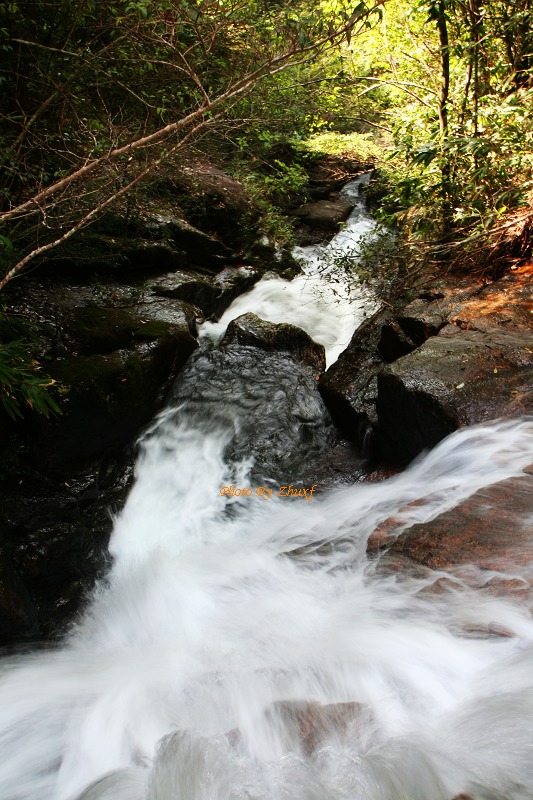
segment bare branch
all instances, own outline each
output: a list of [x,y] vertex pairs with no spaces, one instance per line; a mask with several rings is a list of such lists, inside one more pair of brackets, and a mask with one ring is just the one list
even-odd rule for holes
[[[200,130],[206,124],[202,121],[171,148],[153,161],[129,182],[104,200],[96,205],[65,233],[54,240],[34,249],[10,269],[0,281],[0,291],[24,269],[30,261],[61,244],[85,227],[99,214],[106,208],[128,192],[137,184],[154,171],[167,159],[185,145],[190,138]],[[223,112],[210,119],[210,123],[216,120]]]

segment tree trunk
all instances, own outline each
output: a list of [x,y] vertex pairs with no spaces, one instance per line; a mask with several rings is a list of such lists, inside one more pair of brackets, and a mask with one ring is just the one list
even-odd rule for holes
[[439,37],[441,64],[441,85],[438,108],[441,139],[441,186],[442,208],[442,238],[444,242],[449,238],[452,226],[453,218],[451,166],[446,146],[449,132],[448,109],[450,81],[450,58],[448,28],[446,16],[446,0],[438,0],[434,7],[436,14],[436,21]]

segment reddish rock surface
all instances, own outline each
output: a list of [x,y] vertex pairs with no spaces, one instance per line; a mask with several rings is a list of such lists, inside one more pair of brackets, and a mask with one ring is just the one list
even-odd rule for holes
[[276,703],[267,711],[267,715],[274,721],[279,721],[285,730],[288,749],[294,749],[294,742],[299,742],[305,755],[310,755],[330,737],[344,738],[349,735],[352,740],[370,736],[373,725],[373,718],[371,712],[365,705],[355,702],[338,703],[325,705],[318,702],[308,701],[282,701]]
[[[367,548],[371,554],[387,550],[383,567],[389,571],[398,571],[412,565],[434,569],[455,569],[472,564],[478,569],[469,574],[458,572],[464,580],[477,587],[484,585],[495,595],[520,595],[529,600],[533,595],[530,586],[533,581],[533,470],[530,466],[522,475],[505,480],[481,489],[452,509],[441,514],[431,521],[404,528],[405,524],[401,514],[384,522],[370,537]],[[432,591],[446,591],[446,587],[433,584]]]

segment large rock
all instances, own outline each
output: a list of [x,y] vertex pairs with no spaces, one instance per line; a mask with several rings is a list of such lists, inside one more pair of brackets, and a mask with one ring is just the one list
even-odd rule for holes
[[378,456],[390,462],[406,463],[459,427],[498,417],[530,413],[533,409],[533,323],[530,284],[531,271],[524,267],[489,286],[480,286],[468,280],[450,278],[420,292],[418,297],[398,310],[388,308],[376,314],[356,331],[347,349],[320,380],[320,390],[336,423],[347,437],[361,446],[365,443],[366,454]]
[[16,572],[2,540],[6,536],[0,534],[0,646],[18,639],[29,638],[36,635],[38,627],[36,609],[25,585]]
[[153,214],[146,223],[147,232],[159,240],[172,243],[175,247],[185,263],[201,266],[215,272],[222,268],[232,253],[224,243],[214,236],[196,228],[188,222],[180,218],[162,214]]
[[97,230],[84,231],[55,250],[53,259],[43,265],[49,273],[67,276],[74,275],[79,279],[91,280],[95,273],[112,275],[125,274],[129,276],[155,273],[180,268],[200,268],[216,274],[231,258],[231,251],[216,237],[198,229],[176,216],[155,213],[130,223],[126,232],[121,217],[109,217],[100,222]]
[[[446,570],[455,572],[460,580],[473,588],[484,588],[495,594],[517,596],[533,602],[533,475],[533,468],[529,467],[522,475],[504,480],[479,490],[450,510],[444,512],[430,521],[405,527],[401,513],[395,518],[388,519],[369,537],[368,550],[372,553],[387,551],[383,566],[388,570],[405,569],[405,561],[435,570]],[[457,584],[445,578],[435,589],[457,588]]]
[[200,307],[207,317],[219,317],[236,297],[251,288],[260,276],[257,271],[249,267],[243,265],[233,267],[228,267],[213,276],[189,270],[185,271],[175,271],[162,276],[155,282],[150,284],[150,289],[155,295],[179,299]]
[[181,418],[186,417],[190,425],[225,430],[229,435],[224,457],[230,463],[251,464],[250,485],[262,485],[267,479],[279,485],[298,484],[301,475],[330,447],[335,438],[333,427],[318,391],[315,373],[308,365],[300,363],[287,353],[275,351],[268,352],[256,347],[233,342],[221,347],[202,350],[185,368],[176,382],[172,400]]
[[251,313],[247,313],[231,321],[220,345],[225,346],[232,344],[247,345],[271,352],[286,352],[294,359],[309,365],[318,373],[322,373],[325,369],[325,351],[323,346],[317,343],[304,331],[296,326],[289,324],[277,324],[266,321]]
[[293,214],[301,223],[311,228],[315,228],[332,233],[338,232],[340,224],[347,220],[354,206],[349,201],[342,199],[336,200],[321,200],[307,204],[294,211]]
[[378,379],[377,409],[379,433],[383,451],[391,458],[404,462],[409,461],[423,449],[431,447],[458,427],[486,421],[497,417],[518,415],[533,411],[533,356],[531,331],[510,331],[494,328],[483,331],[463,330],[455,325],[447,325],[436,337],[432,337],[417,349],[381,370]]
[[241,182],[231,177],[213,163],[203,159],[192,160],[188,159],[186,163],[164,177],[155,179],[150,188],[150,194],[157,195],[159,204],[163,198],[168,198],[171,204],[179,204],[188,222],[204,231],[212,232],[222,241],[232,248],[238,248],[249,243],[250,235],[259,216]]
[[391,323],[393,316],[392,311],[386,310],[376,313],[355,332],[347,348],[320,379],[319,389],[333,419],[344,435],[359,445],[363,444],[366,434],[377,422],[376,406],[377,392],[377,380],[376,375],[383,362],[379,352],[383,328]]
[[111,458],[86,471],[55,476],[41,463],[41,471],[21,473],[13,479],[0,482],[0,634],[0,643],[6,644],[59,634],[76,613],[97,579],[109,565],[106,549],[113,523],[112,514],[120,509],[132,480],[134,452],[125,452],[118,458]]
[[48,372],[60,385],[62,415],[48,418],[36,417],[32,419],[30,444],[32,461],[36,464],[45,463],[49,469],[75,468],[125,445],[137,436],[141,428],[150,421],[161,402],[165,386],[184,364],[197,346],[195,338],[187,331],[176,331],[160,322],[138,327],[135,344],[131,347],[106,354],[78,355],[52,362],[48,366]]
[[32,416],[16,425],[13,460],[16,470],[9,478],[4,450],[0,485],[0,531],[4,548],[0,563],[0,610],[5,623],[0,628],[0,639],[6,643],[55,634],[71,618],[106,566],[105,550],[113,523],[109,511],[118,511],[130,484],[135,453],[131,444],[157,411],[174,376],[196,348],[196,321],[201,311],[177,299],[157,297],[131,284],[116,282],[98,286],[44,281],[16,289],[21,294],[16,307],[40,323],[39,347],[44,356],[43,369],[58,381],[61,416]]
[[96,270],[103,273],[114,271],[146,273],[197,266],[215,273],[231,260],[235,251],[242,252],[257,238],[258,213],[242,185],[208,161],[189,162],[181,167],[167,168],[164,174],[146,182],[136,195],[134,203],[130,198],[118,203],[112,212],[105,213],[86,231],[81,232],[55,250],[51,265],[71,271],[85,271],[89,276]]

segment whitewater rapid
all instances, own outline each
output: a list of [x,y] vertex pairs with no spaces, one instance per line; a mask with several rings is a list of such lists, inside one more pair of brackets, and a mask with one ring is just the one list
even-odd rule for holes
[[[458,583],[447,599],[420,591],[444,574],[428,570],[424,576],[380,574],[378,559],[366,557],[366,540],[376,526],[408,505],[412,522],[430,519],[479,488],[520,472],[533,461],[533,423],[525,419],[458,431],[404,473],[379,484],[360,484],[328,492],[308,502],[299,498],[229,498],[219,493],[226,484],[247,485],[246,466],[227,464],[223,456],[229,433],[207,425],[200,431],[165,414],[146,441],[137,468],[137,480],[116,525],[110,547],[115,563],[82,619],[61,649],[4,661],[0,689],[0,796],[5,800],[117,800],[171,800],[201,798],[353,798],[357,800],[438,800],[466,790],[473,798],[530,798],[533,785],[533,624],[527,609]],[[361,703],[368,721],[343,736],[333,730],[311,755],[277,709],[280,702]],[[508,632],[505,637],[480,638],[467,633],[490,625]]]
[[344,272],[339,267],[339,259],[346,258],[356,261],[361,242],[375,230],[376,222],[366,209],[364,196],[360,194],[360,188],[368,183],[371,173],[366,173],[343,187],[340,195],[354,204],[354,209],[338,233],[326,244],[295,248],[293,254],[302,266],[302,272],[289,282],[273,272],[268,274],[248,292],[238,297],[223,314],[218,322],[208,322],[202,326],[201,338],[216,341],[220,340],[230,322],[242,314],[251,312],[263,319],[275,323],[290,323],[303,329],[316,341],[325,347],[327,367],[331,366],[348,344],[354,331],[378,306],[370,291],[358,284],[355,279],[340,279]]
[[[110,545],[112,567],[61,646],[2,659],[0,677],[0,800],[449,800],[464,792],[473,800],[524,800],[533,796],[533,621],[524,601],[496,598],[485,586],[475,590],[453,569],[446,591],[430,591],[448,575],[442,570],[386,570],[382,553],[367,554],[368,537],[391,517],[405,526],[429,521],[484,487],[522,473],[533,461],[533,419],[498,421],[454,433],[401,474],[380,483],[361,483],[303,496],[282,496],[280,481],[300,485],[297,465],[331,443],[331,424],[316,389],[315,376],[281,356],[231,347],[222,352],[213,347],[197,352],[181,375],[169,405],[143,436],[133,489],[115,523]],[[231,486],[252,491],[241,496],[224,490]],[[521,579],[530,581],[530,564]]]

